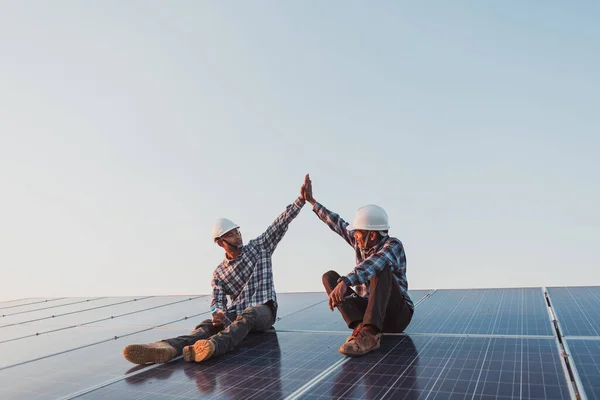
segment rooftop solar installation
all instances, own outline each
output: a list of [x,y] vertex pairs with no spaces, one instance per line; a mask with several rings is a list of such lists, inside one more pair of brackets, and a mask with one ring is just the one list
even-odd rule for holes
[[547,289],[550,297],[551,302],[563,335],[568,336],[596,336],[600,337],[600,287],[552,287]]
[[[548,301],[542,288],[438,290],[409,291],[416,306],[413,320],[404,334],[384,334],[380,349],[358,358],[342,356],[337,350],[350,333],[338,311],[328,310],[326,293],[278,293],[278,317],[273,329],[267,332],[250,334],[237,349],[223,356],[200,363],[186,363],[179,357],[166,364],[137,366],[125,360],[121,352],[127,344],[151,342],[188,333],[198,323],[210,316],[208,295],[86,298],[26,299],[1,303],[0,313],[13,315],[7,324],[0,316],[0,399],[156,399],[160,398],[181,399],[195,398],[218,399],[327,399],[342,398],[393,399],[397,398],[418,399],[490,398],[503,399],[600,399],[600,335],[594,334],[594,296],[600,288],[548,288]],[[558,332],[552,320],[554,314],[560,325]]]

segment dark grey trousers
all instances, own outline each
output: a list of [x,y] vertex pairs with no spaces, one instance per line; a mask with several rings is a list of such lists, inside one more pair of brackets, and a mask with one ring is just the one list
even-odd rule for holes
[[[368,300],[359,296],[347,300],[337,307],[350,329],[361,323],[374,326],[381,332],[403,332],[412,320],[413,310],[408,306],[398,283],[389,268],[385,268],[370,279]],[[328,271],[322,276],[323,284],[328,295],[337,285],[337,280],[340,276],[336,271]],[[344,296],[356,293],[349,286]]]
[[216,349],[215,356],[222,355],[229,351],[234,349],[246,336],[249,332],[260,332],[265,331],[271,328],[275,322],[275,316],[272,307],[268,305],[257,305],[259,306],[249,307],[238,316],[234,313],[228,313],[227,316],[233,322],[228,327],[218,326],[213,326],[211,319],[204,320],[188,335],[184,335],[164,340],[177,350],[177,355],[181,355],[184,347],[195,344],[196,341],[204,339],[211,339],[215,344]]

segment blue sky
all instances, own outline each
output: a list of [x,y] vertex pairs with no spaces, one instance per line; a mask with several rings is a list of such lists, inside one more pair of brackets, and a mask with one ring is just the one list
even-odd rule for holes
[[[297,195],[305,173],[312,174],[315,198],[350,221],[356,208],[371,203],[382,205],[391,217],[391,234],[404,241],[410,289],[519,286],[600,285],[600,260],[596,242],[600,236],[600,118],[597,111],[600,100],[600,4],[596,2],[503,2],[488,6],[440,1],[426,5],[407,2],[237,2],[32,2],[4,2],[0,7],[0,231],[1,297],[130,295],[209,293],[211,273],[224,254],[209,238],[216,217],[228,217],[240,224],[246,240],[260,234]],[[344,274],[353,268],[353,251],[305,206],[273,256],[276,285],[280,292],[322,290],[321,275],[330,268]]]

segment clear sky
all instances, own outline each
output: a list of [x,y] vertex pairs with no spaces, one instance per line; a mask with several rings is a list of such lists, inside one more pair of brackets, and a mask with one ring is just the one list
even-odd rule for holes
[[[209,293],[211,273],[224,254],[209,238],[216,217],[228,217],[241,225],[245,240],[259,235],[297,196],[305,173],[311,173],[316,199],[349,221],[358,207],[372,202],[387,209],[392,225],[390,233],[404,241],[408,263],[410,289],[574,285],[600,285],[600,112],[600,2],[514,1],[480,4],[472,2],[325,2],[107,1],[1,2],[0,10],[0,298]],[[273,255],[276,286],[280,292],[322,290],[321,275],[331,268],[345,274],[353,268],[353,250],[318,219],[307,204]]]

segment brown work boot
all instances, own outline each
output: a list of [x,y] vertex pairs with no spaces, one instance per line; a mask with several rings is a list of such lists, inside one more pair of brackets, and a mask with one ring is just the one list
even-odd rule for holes
[[380,344],[381,333],[374,334],[365,329],[361,329],[354,335],[348,338],[347,341],[337,350],[341,353],[348,356],[361,356],[379,348]]
[[346,343],[348,343],[350,341],[354,340],[355,336],[361,331],[363,325],[361,324],[363,323],[359,323],[353,330],[352,334],[346,339]]
[[193,345],[184,347],[183,352],[183,356],[185,361],[190,362],[200,362],[205,360],[211,357],[215,352],[215,345],[213,341],[209,340],[199,340]]
[[176,349],[166,342],[160,341],[148,344],[133,344],[125,347],[123,353],[124,357],[129,361],[136,364],[159,363],[166,363],[175,357],[177,353]]

